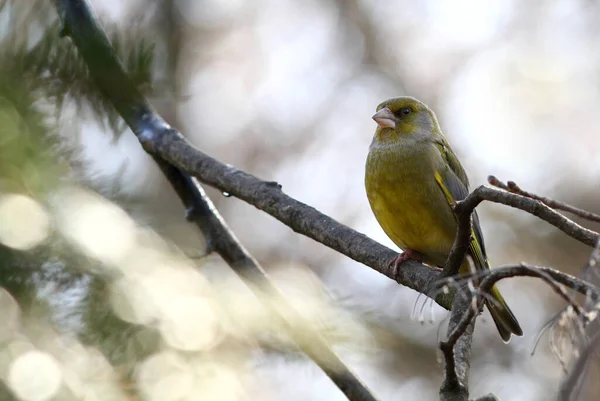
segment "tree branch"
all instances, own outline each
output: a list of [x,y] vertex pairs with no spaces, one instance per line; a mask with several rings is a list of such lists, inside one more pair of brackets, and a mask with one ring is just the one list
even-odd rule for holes
[[[311,328],[312,324],[285,302],[284,297],[270,281],[259,264],[237,240],[202,189],[196,180],[187,173],[162,160],[158,155],[152,155],[188,210],[187,218],[198,226],[207,239],[209,250],[214,249],[249,286],[254,293],[263,304],[279,321],[298,347],[314,361],[331,379],[350,400],[363,401],[375,401],[376,399],[369,390],[352,372],[333,351],[317,331]],[[130,80],[86,1],[76,0],[56,0],[55,4],[64,25],[63,32],[71,37],[87,64],[99,88],[111,102],[134,133],[139,134],[154,130],[163,130],[169,126],[152,109],[147,101]],[[299,322],[303,330],[297,330],[291,321]],[[309,333],[305,337],[300,332]]]
[[600,215],[575,207],[565,203],[531,193],[521,189],[514,181],[508,181],[506,184],[499,180],[495,176],[491,175],[487,177],[489,184],[519,195],[536,200],[546,205],[551,208],[568,212],[585,219],[596,222],[600,222]]
[[472,336],[475,322],[474,318],[478,302],[477,297],[472,297],[464,284],[456,293],[455,300],[452,308],[448,330],[448,337],[446,341],[442,341],[439,346],[444,356],[445,364],[444,380],[440,389],[440,401],[467,401],[469,393],[468,388],[468,381],[470,361]]
[[492,175],[487,178],[490,184],[508,191],[510,194],[487,187],[480,186],[463,200],[455,202],[453,208],[457,216],[458,228],[454,243],[443,270],[443,276],[449,277],[457,274],[468,250],[472,224],[472,214],[475,208],[484,200],[503,204],[520,209],[536,216],[548,222],[574,238],[592,247],[600,237],[596,232],[585,228],[549,208],[565,210],[587,219],[600,222],[600,216],[545,197],[541,197],[521,190],[515,183],[510,180],[507,186]]
[[[448,338],[443,347],[447,348],[458,340],[462,334],[466,332],[470,323],[483,304],[484,297],[498,281],[506,278],[524,276],[541,278],[545,282],[572,307],[574,313],[587,321],[593,319],[595,315],[584,311],[572,298],[569,294],[560,284],[586,295],[595,300],[600,299],[600,293],[598,288],[584,281],[550,268],[521,264],[501,267],[472,274],[460,276],[459,286],[465,287],[465,280],[475,294],[471,299],[473,308],[466,309],[459,322],[457,322],[453,330],[449,330]],[[444,278],[435,284],[438,289],[448,285],[453,278]],[[474,280],[481,283],[476,290],[473,284]]]
[[458,206],[461,202],[457,202],[452,206],[455,211],[457,218],[458,227],[454,242],[442,273],[442,277],[449,277],[458,274],[460,267],[466,256],[471,238],[472,226],[472,214],[476,205],[471,208],[462,208]]
[[[439,392],[441,401],[467,401],[469,395],[468,382],[472,337],[475,324],[474,313],[477,309],[478,300],[469,294],[469,285],[461,285],[456,292],[447,333],[448,339],[439,343],[439,347],[444,357],[445,364],[444,379]],[[458,226],[455,239],[441,276],[446,277],[457,275],[462,264],[467,254],[472,232],[472,214],[476,205],[471,208],[460,208],[458,202],[452,206],[456,214]]]
[[594,274],[597,275],[599,274],[598,270],[600,266],[600,238],[599,238],[589,258],[588,263],[584,270],[584,277],[591,278]]
[[[540,278],[550,284],[553,289],[564,299],[569,303],[572,297],[563,290],[559,290],[557,283],[589,297],[591,300],[596,301],[600,300],[600,289],[594,285],[583,280],[549,267],[538,266],[534,266],[523,263],[518,265],[510,265],[498,267],[490,270],[479,271],[474,274],[466,274],[442,279],[435,284],[435,290],[438,291],[445,286],[456,280],[458,283],[475,278],[481,282],[480,287],[480,291],[489,290],[493,284],[503,279],[514,277],[535,277]],[[484,287],[484,281],[491,280],[490,288]]]
[[480,186],[473,191],[467,198],[457,204],[456,210],[460,211],[473,209],[484,200],[502,204],[525,211],[551,224],[573,238],[589,246],[593,247],[598,239],[599,234],[580,225],[569,219],[537,200],[533,199],[485,186]]

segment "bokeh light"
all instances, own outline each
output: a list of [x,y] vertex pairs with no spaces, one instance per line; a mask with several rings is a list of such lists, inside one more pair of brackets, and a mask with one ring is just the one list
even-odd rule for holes
[[13,248],[23,250],[28,250],[40,244],[48,237],[50,229],[50,220],[48,214],[40,204],[33,199],[24,195],[12,194],[0,195],[0,243]]
[[206,298],[199,296],[178,296],[161,305],[161,309],[163,314],[160,325],[160,330],[162,335],[165,340],[172,348],[187,351],[195,351],[206,350],[214,346],[220,337],[218,322],[218,316],[213,306]]
[[172,351],[167,351],[153,355],[140,365],[137,379],[138,385],[145,397],[151,401],[172,401],[186,399],[190,394],[194,380],[193,373],[185,360]]
[[121,258],[125,257],[135,242],[136,236],[136,227],[132,219],[118,206],[103,199],[98,196],[80,189],[66,189],[56,196],[55,202],[57,209],[59,226],[69,238],[83,249],[88,255],[108,264],[117,264]]
[[24,401],[42,401],[51,400],[58,391],[60,387],[62,379],[62,375],[60,367],[54,358],[49,354],[39,351],[30,351],[21,355],[13,361],[9,370],[7,383],[11,389],[18,397]]

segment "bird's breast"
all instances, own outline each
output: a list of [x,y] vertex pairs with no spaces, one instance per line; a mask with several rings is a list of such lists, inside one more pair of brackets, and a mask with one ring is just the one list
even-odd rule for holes
[[423,146],[410,148],[372,149],[367,159],[365,178],[365,186],[370,205],[380,225],[393,242],[404,250],[413,249],[424,255],[429,263],[439,265],[443,264],[453,243],[456,230],[456,222],[452,211],[439,185],[435,180],[435,171],[440,160],[436,148]]

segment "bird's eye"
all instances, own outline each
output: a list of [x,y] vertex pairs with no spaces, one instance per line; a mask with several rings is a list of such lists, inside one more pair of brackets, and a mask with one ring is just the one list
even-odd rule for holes
[[405,116],[411,114],[412,111],[410,107],[406,107],[401,109],[400,113]]

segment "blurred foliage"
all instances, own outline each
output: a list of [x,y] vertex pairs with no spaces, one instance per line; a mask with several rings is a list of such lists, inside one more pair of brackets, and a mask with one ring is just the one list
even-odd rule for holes
[[[87,67],[70,40],[59,37],[60,26],[49,3],[43,0],[7,1],[0,4],[4,18],[13,21],[8,30],[0,39],[0,125],[1,129],[0,146],[0,189],[39,195],[55,187],[60,179],[69,174],[69,164],[77,160],[72,157],[73,143],[59,142],[56,133],[56,124],[64,110],[65,100],[80,115],[87,110],[118,134],[125,129],[125,125],[109,102],[100,92],[90,76]],[[154,46],[135,33],[133,28],[125,35],[113,28],[108,32],[118,32],[111,35],[111,41],[124,63],[133,81],[143,92],[148,93],[151,89]],[[55,119],[49,119],[48,108],[55,109]]]
[[[122,132],[126,127],[114,109],[98,90],[70,40],[59,36],[60,27],[51,2],[39,0],[28,1],[8,0],[0,2],[0,15],[2,31],[0,37],[0,199],[5,194],[22,194],[30,196],[50,208],[54,207],[52,195],[60,186],[75,182],[74,177],[82,166],[76,154],[77,141],[67,141],[59,135],[60,125],[73,125],[61,119],[65,108],[73,109],[76,115],[94,117],[106,128],[116,133]],[[106,296],[95,289],[104,285],[105,280],[86,268],[92,261],[78,250],[67,244],[61,236],[54,233],[34,250],[19,250],[0,245],[0,286],[9,292],[26,314],[22,318],[34,322],[47,321],[66,331],[76,329],[87,335],[86,341],[100,345],[111,343],[102,349],[119,364],[124,363],[125,351],[119,351],[118,346],[128,347],[122,337],[112,338],[116,334],[132,338],[129,334],[134,327],[114,317],[106,305]],[[154,46],[134,33],[133,27],[127,35],[113,27],[111,39],[136,84],[145,92],[151,91]],[[57,307],[54,296],[88,286],[90,290],[76,308]],[[77,321],[84,322],[84,330],[77,329]],[[2,393],[0,399],[12,399],[12,395]]]
[[[123,132],[126,126],[108,99],[104,97],[93,80],[85,63],[78,55],[75,47],[70,40],[59,35],[60,25],[56,23],[44,31],[43,36],[35,47],[28,51],[23,64],[32,67],[33,80],[39,79],[38,83],[42,86],[46,99],[55,103],[59,118],[66,100],[73,100],[76,108],[80,111],[91,109],[99,120],[109,124],[104,128],[110,128],[117,133]],[[107,28],[108,32],[113,32],[109,38],[135,85],[144,93],[149,93],[151,89],[154,46],[139,36],[133,28],[125,35],[114,26]]]

